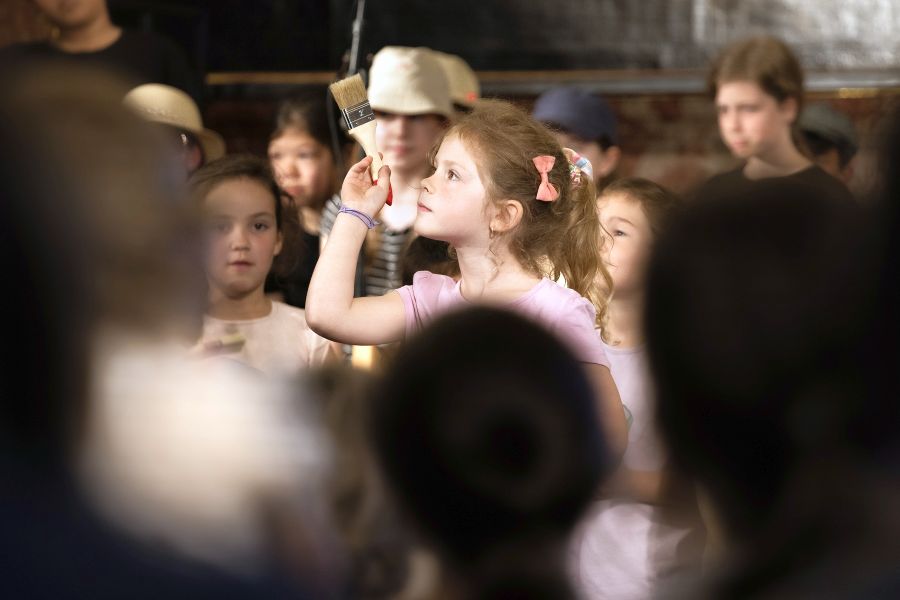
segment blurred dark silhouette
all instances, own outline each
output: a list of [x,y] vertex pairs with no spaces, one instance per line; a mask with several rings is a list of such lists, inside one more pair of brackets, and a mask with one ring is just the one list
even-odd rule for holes
[[106,0],[31,0],[52,26],[51,37],[45,40],[13,45],[0,50],[0,62],[21,63],[25,68],[49,61],[68,66],[80,66],[106,70],[128,82],[130,88],[146,83],[159,83],[176,87],[189,94],[195,102],[201,103],[202,91],[202,79],[189,64],[182,48],[167,38],[153,32],[119,27],[111,21]]
[[37,69],[12,81],[0,91],[0,264],[9,278],[1,302],[9,324],[2,341],[0,424],[0,554],[3,567],[0,596],[7,598],[291,598],[303,596],[287,577],[235,572],[175,554],[160,544],[134,540],[100,514],[82,476],[82,453],[92,401],[98,384],[94,362],[99,344],[110,339],[190,339],[199,329],[203,295],[197,232],[181,190],[177,166],[166,162],[163,141],[120,104],[126,86],[101,74],[68,66],[65,70]]
[[478,308],[448,315],[401,348],[373,403],[374,440],[387,481],[402,507],[443,559],[444,579],[441,584],[442,597],[477,598],[572,598],[573,594],[564,569],[565,542],[580,515],[613,467],[595,413],[592,389],[577,359],[555,338],[528,320],[496,309]]
[[347,597],[370,600],[406,597],[401,595],[410,580],[411,555],[416,549],[414,537],[398,515],[395,506],[388,497],[377,465],[371,435],[369,394],[378,381],[372,373],[344,365],[332,365],[311,371],[303,377],[309,391],[307,395],[320,419],[333,452],[330,468],[323,485],[331,520],[338,536],[342,573]]
[[724,556],[708,582],[684,595],[693,598],[895,598],[900,591],[900,544],[896,508],[899,497],[896,474],[877,468],[870,451],[895,435],[897,423],[876,425],[869,421],[897,399],[869,393],[872,373],[897,364],[869,364],[868,348],[877,272],[870,239],[877,234],[866,212],[843,200],[785,179],[773,179],[711,193],[699,200],[659,241],[650,264],[646,328],[651,368],[657,384],[659,425],[674,460],[707,494],[724,534]]

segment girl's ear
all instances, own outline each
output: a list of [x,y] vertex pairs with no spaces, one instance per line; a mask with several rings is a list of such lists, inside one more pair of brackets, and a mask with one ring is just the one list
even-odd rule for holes
[[282,250],[283,244],[283,235],[280,230],[277,234],[277,240],[274,249],[273,256],[278,256]]
[[508,199],[494,204],[494,215],[490,223],[491,232],[500,233],[504,233],[513,230],[521,221],[523,214],[523,208],[521,203],[517,200]]

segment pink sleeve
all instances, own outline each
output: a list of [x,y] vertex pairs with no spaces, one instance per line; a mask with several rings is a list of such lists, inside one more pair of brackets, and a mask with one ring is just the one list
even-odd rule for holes
[[405,332],[407,338],[430,322],[439,310],[439,301],[440,293],[446,282],[444,280],[454,281],[447,277],[424,271],[415,273],[412,285],[404,286],[396,290],[400,295],[404,305],[406,326]]
[[417,312],[415,291],[413,285],[407,285],[396,290],[399,294],[403,302],[405,318],[405,337],[409,337],[417,328]]
[[600,338],[599,332],[595,327],[596,312],[592,304],[584,298],[578,298],[577,302],[567,310],[563,314],[557,325],[557,334],[569,344],[570,348],[581,362],[598,364],[609,368],[610,364]]

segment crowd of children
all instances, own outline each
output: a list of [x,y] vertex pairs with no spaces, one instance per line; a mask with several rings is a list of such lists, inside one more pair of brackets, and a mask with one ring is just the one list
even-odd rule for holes
[[[722,140],[741,166],[713,177],[684,199],[650,180],[620,175],[621,140],[610,105],[587,90],[559,86],[537,97],[532,114],[506,101],[481,98],[476,76],[460,58],[423,48],[385,47],[373,57],[367,87],[384,165],[374,181],[317,96],[288,98],[279,106],[266,157],[225,153],[222,138],[206,128],[190,95],[156,80],[128,90],[103,73],[78,72],[96,86],[73,86],[72,65],[40,76],[11,71],[18,84],[0,94],[0,148],[19,157],[3,165],[3,257],[16,292],[5,297],[19,341],[6,341],[5,394],[24,376],[35,385],[2,419],[5,478],[0,520],[15,529],[2,546],[19,550],[7,597],[585,598],[890,597],[900,592],[896,518],[896,423],[870,427],[864,416],[897,413],[875,384],[889,380],[883,360],[896,355],[892,306],[872,299],[876,290],[890,297],[892,220],[871,218],[883,206],[862,207],[846,188],[858,142],[850,124],[824,106],[804,107],[803,71],[787,44],[765,35],[729,44],[714,61],[707,80]],[[343,347],[396,345],[373,374],[349,370]],[[83,548],[88,554],[55,582],[41,581],[40,572]],[[33,544],[28,533],[55,530],[72,539]],[[95,140],[97,153],[79,153],[78,144]],[[154,582],[137,592],[130,576]],[[72,203],[52,206],[61,188]],[[883,195],[896,188],[884,172]]]

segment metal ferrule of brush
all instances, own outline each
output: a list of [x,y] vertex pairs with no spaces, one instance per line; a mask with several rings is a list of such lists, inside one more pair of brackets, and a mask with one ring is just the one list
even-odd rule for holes
[[341,111],[344,117],[346,123],[349,129],[353,129],[376,119],[374,113],[368,101],[368,100]]

